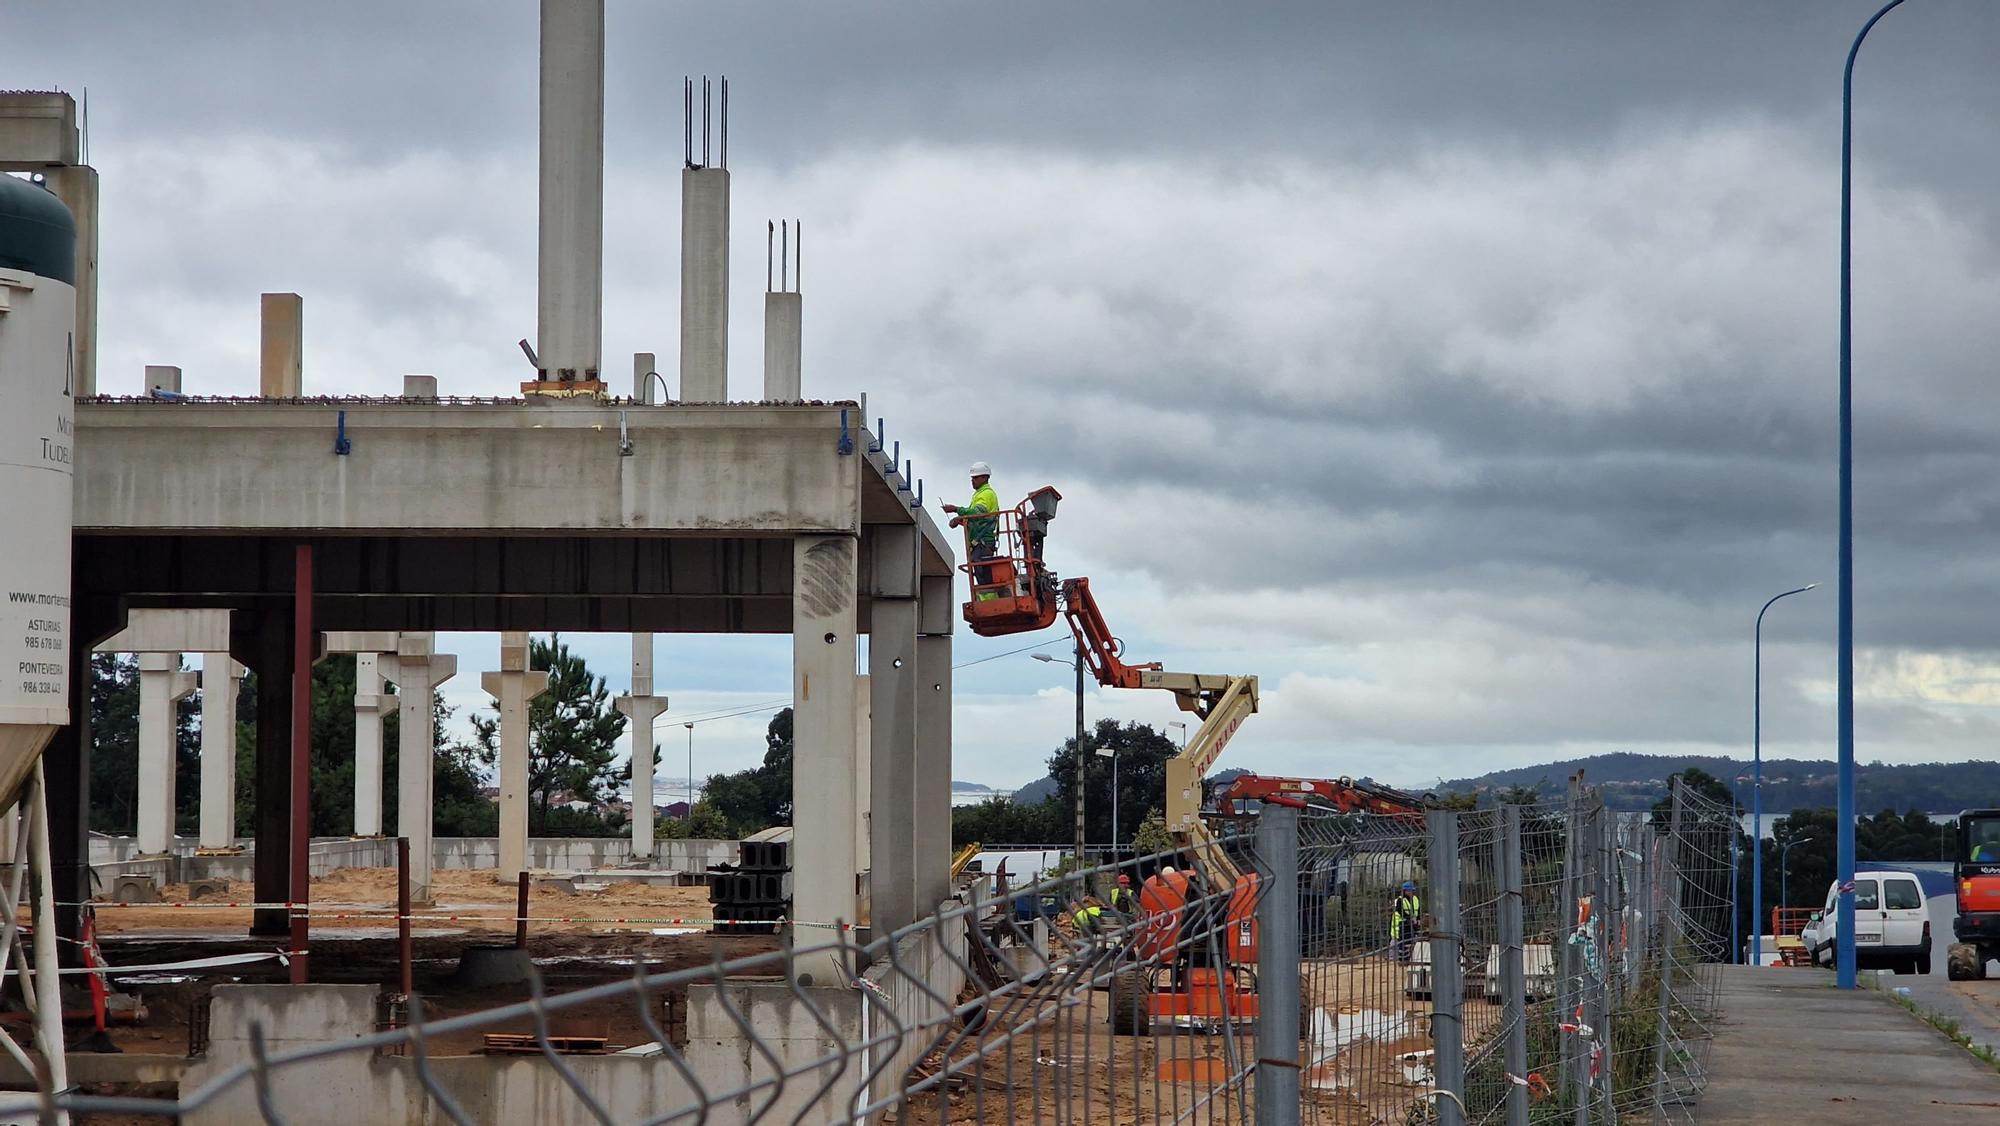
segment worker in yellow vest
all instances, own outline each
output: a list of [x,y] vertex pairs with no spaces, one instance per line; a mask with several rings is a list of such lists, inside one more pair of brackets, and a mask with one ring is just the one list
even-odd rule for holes
[[[998,522],[990,517],[1000,510],[998,494],[990,485],[991,467],[981,460],[969,466],[974,494],[965,506],[946,504],[942,510],[952,515],[951,527],[965,526],[969,559],[974,562],[991,559],[997,555]],[[990,568],[975,568],[973,578],[976,586],[990,581]],[[983,591],[976,595],[977,600],[991,600],[1000,596],[994,591]],[[990,518],[979,519],[983,515]]]
[[1392,903],[1390,922],[1390,935],[1396,958],[1400,962],[1408,962],[1421,923],[1422,905],[1415,881],[1404,881]]

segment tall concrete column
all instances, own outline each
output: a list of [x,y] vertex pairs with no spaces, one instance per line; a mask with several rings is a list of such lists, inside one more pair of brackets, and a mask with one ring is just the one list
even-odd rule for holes
[[919,608],[917,529],[913,526],[873,527],[866,542],[869,568],[866,585],[871,592],[867,685],[870,699],[869,801],[869,850],[871,921],[878,936],[900,928],[937,906],[918,902],[915,871],[919,811],[915,798]]
[[171,365],[145,365],[144,372],[146,390],[149,395],[159,392],[178,394],[182,392],[182,368]]
[[296,398],[302,394],[302,365],[303,327],[302,298],[296,293],[266,293],[261,295],[260,314],[260,394],[267,398]]
[[909,925],[920,913],[936,908],[936,903],[920,904],[916,895],[917,824],[920,812],[915,802],[918,651],[915,600],[878,600],[873,604],[869,651],[871,707],[870,861],[872,922],[878,935]]
[[683,199],[680,356],[681,400],[691,402],[727,401],[730,180],[726,167],[689,167],[683,170]]
[[764,399],[772,401],[791,401],[802,397],[801,361],[802,347],[802,295],[795,292],[768,292],[766,296],[765,319],[765,342]]
[[174,839],[177,703],[192,693],[198,684],[195,673],[181,671],[179,654],[143,653],[138,655],[139,677],[138,755],[139,759],[137,845],[141,855],[170,853]]
[[387,692],[385,682],[398,679],[395,655],[372,652],[356,653],[356,676],[354,736],[355,743],[354,832],[356,836],[380,836],[383,830],[384,720],[399,709],[399,698]]
[[872,925],[871,836],[871,782],[872,703],[868,675],[855,677],[855,757],[852,769],[855,782],[855,847],[856,885],[860,906],[854,921],[859,925]]
[[630,719],[632,787],[631,850],[634,860],[649,860],[654,854],[654,773],[656,768],[654,723],[668,707],[667,697],[653,695],[653,634],[635,634],[632,638],[631,692],[614,699],[615,708]]
[[[857,543],[851,535],[807,535],[794,538],[794,780],[793,915],[804,922],[826,923],[857,918],[856,787],[854,775],[856,716]],[[832,957],[820,955],[798,960],[799,979],[805,984],[836,985],[842,980]],[[818,942],[826,935],[815,929],[798,935],[801,946]]]
[[529,669],[530,638],[525,630],[502,633],[500,670],[482,674],[482,688],[495,697],[499,711],[500,759],[499,850],[496,878],[503,882],[516,879],[527,866],[529,762],[529,703],[547,690],[548,672]]
[[76,275],[74,285],[76,299],[74,392],[77,397],[89,397],[96,393],[95,366],[97,323],[97,297],[99,198],[99,176],[94,168],[79,165],[46,169],[50,188],[71,212],[76,224]]
[[925,576],[921,581],[915,694],[914,845],[912,850],[918,911],[932,911],[950,894],[949,865],[951,853],[952,700],[953,624],[958,610],[949,576]]
[[603,236],[604,0],[541,0],[538,288],[538,355],[543,381],[593,380],[599,378]]
[[434,730],[430,721],[436,687],[456,674],[455,656],[433,654],[434,635],[412,632],[398,635],[397,671],[403,717],[399,727],[399,756],[398,833],[410,841],[411,894],[414,901],[430,902],[433,864],[432,823],[434,808]]
[[199,847],[203,849],[225,849],[233,847],[236,833],[235,815],[237,706],[245,669],[226,652],[204,653],[201,680],[202,727],[200,761]]

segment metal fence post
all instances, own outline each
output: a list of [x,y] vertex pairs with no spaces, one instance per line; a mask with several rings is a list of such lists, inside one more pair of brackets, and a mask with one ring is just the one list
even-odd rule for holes
[[1673,965],[1678,938],[1681,893],[1678,851],[1682,835],[1684,804],[1682,783],[1677,777],[1672,786],[1668,835],[1662,844],[1658,874],[1662,920],[1659,942],[1659,998],[1654,1067],[1653,1108],[1655,1120],[1664,1123],[1667,1094],[1667,1060],[1671,1027],[1671,1002],[1673,987]]
[[[1571,777],[1564,809],[1564,847],[1559,896],[1556,906],[1555,955],[1556,959],[1558,1020],[1568,1021],[1577,1001],[1577,967],[1581,961],[1577,948],[1566,940],[1574,924],[1576,892],[1576,848],[1577,810],[1580,790],[1579,779]],[[1573,1037],[1563,1036],[1559,1042],[1558,1092],[1569,1092],[1573,1078],[1575,1054]]]
[[1598,1014],[1598,991],[1593,987],[1589,954],[1591,930],[1600,924],[1601,902],[1596,898],[1598,857],[1590,839],[1592,792],[1580,792],[1573,814],[1571,826],[1572,852],[1578,870],[1572,885],[1577,901],[1589,897],[1591,904],[1590,926],[1582,927],[1582,912],[1574,901],[1570,906],[1571,924],[1586,936],[1586,942],[1575,947],[1576,982],[1570,1018],[1591,1028],[1591,1035],[1575,1034],[1573,1084],[1574,1126],[1590,1126],[1593,1106],[1591,1048],[1601,1031],[1596,1022]]
[[1463,1126],[1465,1086],[1462,1013],[1464,994],[1461,969],[1461,942],[1465,924],[1460,912],[1458,815],[1450,811],[1433,811],[1427,814],[1429,833],[1429,898],[1432,921],[1429,937],[1433,1007],[1431,1026],[1433,1045],[1434,1087],[1443,1094],[1435,1099],[1439,1126]]
[[1615,1123],[1619,1120],[1614,1105],[1615,1041],[1613,1030],[1615,964],[1614,956],[1622,921],[1616,901],[1617,880],[1611,864],[1616,857],[1611,850],[1610,824],[1612,816],[1605,806],[1600,792],[1594,804],[1591,845],[1595,859],[1595,909],[1601,969],[1596,991],[1597,1009],[1593,1025],[1602,1048],[1598,1080],[1601,1117],[1605,1123]]
[[[1501,893],[1498,906],[1503,1033],[1503,1062],[1508,1075],[1523,1079],[1529,1072],[1527,1060],[1526,993],[1523,963],[1523,899],[1525,888],[1523,873],[1520,806],[1510,804],[1501,806],[1502,828],[1500,855]],[[1510,1081],[1506,1087],[1506,1121],[1509,1126],[1527,1126],[1529,1119],[1529,1090],[1522,1084]]]
[[1298,868],[1300,817],[1299,810],[1268,801],[1258,816],[1255,842],[1264,884],[1258,906],[1258,1013],[1256,1018],[1255,1119],[1257,1126],[1297,1126],[1300,1120],[1301,937]]

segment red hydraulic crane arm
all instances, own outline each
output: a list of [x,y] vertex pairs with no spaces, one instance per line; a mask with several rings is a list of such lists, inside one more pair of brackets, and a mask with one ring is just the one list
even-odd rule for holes
[[1160,671],[1160,663],[1126,665],[1120,658],[1120,644],[1111,631],[1091,592],[1088,578],[1079,577],[1063,581],[1063,612],[1073,632],[1084,660],[1099,683],[1107,687],[1142,688],[1141,673],[1148,671]]
[[1311,795],[1321,798],[1342,812],[1362,812],[1405,816],[1422,813],[1431,804],[1427,798],[1377,784],[1348,778],[1330,779],[1278,778],[1247,774],[1236,777],[1218,796],[1218,806],[1225,809],[1232,808],[1234,802],[1244,800],[1267,801]]

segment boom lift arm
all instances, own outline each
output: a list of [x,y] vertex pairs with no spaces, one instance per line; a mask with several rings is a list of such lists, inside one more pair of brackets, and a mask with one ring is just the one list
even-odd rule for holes
[[1183,749],[1166,763],[1165,821],[1168,831],[1193,853],[1218,887],[1231,886],[1239,874],[1201,818],[1202,778],[1244,721],[1258,709],[1258,681],[1254,675],[1167,673],[1159,663],[1126,664],[1085,577],[1062,582],[1062,610],[1076,638],[1081,656],[1100,684],[1108,687],[1161,689],[1173,693],[1179,708],[1203,720]]

